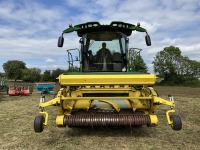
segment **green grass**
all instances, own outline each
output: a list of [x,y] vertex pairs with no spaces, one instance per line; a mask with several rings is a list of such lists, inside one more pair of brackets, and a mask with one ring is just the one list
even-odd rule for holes
[[[167,123],[165,114],[167,107],[159,105],[157,113],[159,121],[159,125],[155,127],[125,128],[93,128],[95,129],[87,128],[58,128],[55,124],[55,120],[57,109],[55,106],[49,107],[46,110],[50,115],[48,127],[47,125],[43,132],[39,134],[35,133],[33,129],[33,122],[35,117],[39,111],[38,107],[40,95],[34,94],[34,93],[30,96],[16,96],[10,97],[4,93],[0,93],[0,145],[1,149],[25,149],[23,150],[32,149],[56,150],[61,149],[78,150],[82,149],[93,150],[91,149],[100,150],[164,150],[174,150],[181,149],[200,150],[200,116],[199,118],[200,110],[200,88],[169,87],[154,87],[159,93],[160,97],[166,98],[168,94],[174,95],[176,107],[176,112],[182,117],[183,127],[182,131],[173,131]],[[54,96],[48,95],[49,99]]]

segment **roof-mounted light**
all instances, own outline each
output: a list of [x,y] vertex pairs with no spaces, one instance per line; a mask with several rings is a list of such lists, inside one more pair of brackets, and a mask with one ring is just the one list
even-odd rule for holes
[[100,25],[97,23],[86,23],[88,24],[84,24],[79,27],[83,28],[81,29],[86,28],[98,27]]
[[117,24],[115,23],[111,25],[114,27],[117,27]]
[[69,27],[72,27],[72,23],[69,23]]
[[92,24],[88,24],[88,27],[92,27],[93,25]]
[[110,24],[114,27],[125,28],[129,28],[129,25],[125,23],[121,22],[117,22]]
[[137,25],[138,26],[140,27],[140,22],[138,22]]
[[92,25],[95,27],[100,26],[96,23]]
[[118,24],[118,27],[122,27],[122,24]]

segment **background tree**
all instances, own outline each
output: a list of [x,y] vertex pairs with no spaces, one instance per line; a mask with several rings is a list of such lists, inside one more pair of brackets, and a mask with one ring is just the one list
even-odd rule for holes
[[144,72],[145,74],[148,70],[147,65],[145,64],[143,59],[140,54],[141,49],[131,48],[129,50],[129,64],[128,69],[131,71]]
[[169,47],[165,47],[164,50],[161,51],[157,53],[155,59],[154,57],[154,61],[152,62],[154,66],[154,71],[159,74],[159,77],[164,78],[163,84],[164,83],[166,83],[170,85],[177,85],[194,84],[194,82],[198,82],[196,76],[198,76],[200,71],[199,69],[200,67],[200,62],[194,61],[196,60],[191,60],[187,57],[186,56],[182,56],[181,53],[180,49],[177,47],[171,46]]
[[22,80],[26,82],[35,82],[40,81],[41,77],[40,73],[41,75],[41,70],[38,68],[26,68],[28,69],[24,69],[22,72]]
[[49,70],[45,70],[42,76],[42,81],[52,81],[51,71]]
[[51,76],[53,82],[54,80],[54,82],[58,80],[56,79],[59,75],[67,72],[66,70],[63,70],[59,68],[55,69],[57,70],[53,70]]
[[12,79],[16,81],[16,80],[21,79],[22,79],[22,73],[23,69],[26,69],[26,64],[22,61],[14,60],[10,60],[3,64],[3,68],[5,72],[6,76],[8,79]]

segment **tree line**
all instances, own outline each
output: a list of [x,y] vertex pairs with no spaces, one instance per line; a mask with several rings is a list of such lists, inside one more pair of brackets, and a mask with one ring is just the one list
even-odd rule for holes
[[181,53],[181,51],[178,47],[170,46],[169,47],[165,47],[162,51],[158,52],[154,58],[153,64],[155,73],[157,73],[160,78],[163,78],[163,81],[159,84],[166,85],[173,85],[192,86],[200,86],[200,81],[197,79],[200,78],[200,62],[197,62],[199,61],[189,59],[187,56],[183,56]]
[[67,70],[63,70],[59,68],[58,68],[55,70],[45,70],[43,74],[42,74],[40,69],[38,68],[27,68],[25,63],[23,61],[15,60],[10,60],[3,64],[3,68],[5,72],[5,75],[7,79],[11,79],[16,81],[17,80],[23,80],[25,82],[30,82],[47,81],[53,81],[55,82],[57,77],[61,74],[67,72]]
[[[183,56],[179,47],[171,46],[167,47],[164,48],[164,49],[157,53],[156,54],[152,63],[154,67],[154,71],[158,77],[164,79],[158,84],[165,85],[173,85],[194,86],[200,86],[200,82],[198,79],[200,76],[200,62],[193,60],[189,59],[187,56]],[[18,80],[22,80],[26,82],[50,81],[56,81],[56,78],[61,74],[67,72],[71,70],[63,70],[58,68],[58,69],[51,71],[46,69],[42,75],[40,68],[27,68],[25,63],[23,61],[13,60],[12,61],[8,61],[2,65],[5,72],[5,76],[9,79]],[[134,58],[134,60],[129,61],[128,68],[129,66],[129,71],[135,71],[139,70],[141,72],[146,73],[148,70],[147,66],[144,62],[144,61],[140,55],[136,55],[137,51],[133,51],[132,54],[134,56],[129,56],[129,60],[130,58]]]

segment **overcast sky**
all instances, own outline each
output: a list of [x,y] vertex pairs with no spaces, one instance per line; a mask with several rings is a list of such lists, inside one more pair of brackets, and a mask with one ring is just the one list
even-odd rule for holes
[[141,53],[143,58],[149,69],[149,72],[153,72],[153,67],[152,62],[157,52],[161,51],[165,47],[173,45],[180,48],[182,52],[182,55],[187,56],[191,59],[200,61],[200,0],[0,0],[0,72],[4,72],[2,66],[2,65],[9,60],[19,60],[25,62],[27,67],[30,68],[36,67],[42,70],[53,70],[58,68],[67,69],[67,56],[66,49],[75,48],[79,48],[79,39],[75,33],[67,34],[65,36],[65,43],[63,48],[57,48],[57,40],[64,29],[68,28],[68,24],[71,23],[74,25],[91,21],[98,21],[102,24],[108,24],[112,21],[122,21],[135,24],[140,21],[142,27],[146,28],[151,37],[152,43],[152,47],[147,47],[144,38],[146,33],[136,33],[134,32],[130,38],[130,47],[136,47],[144,49]]

